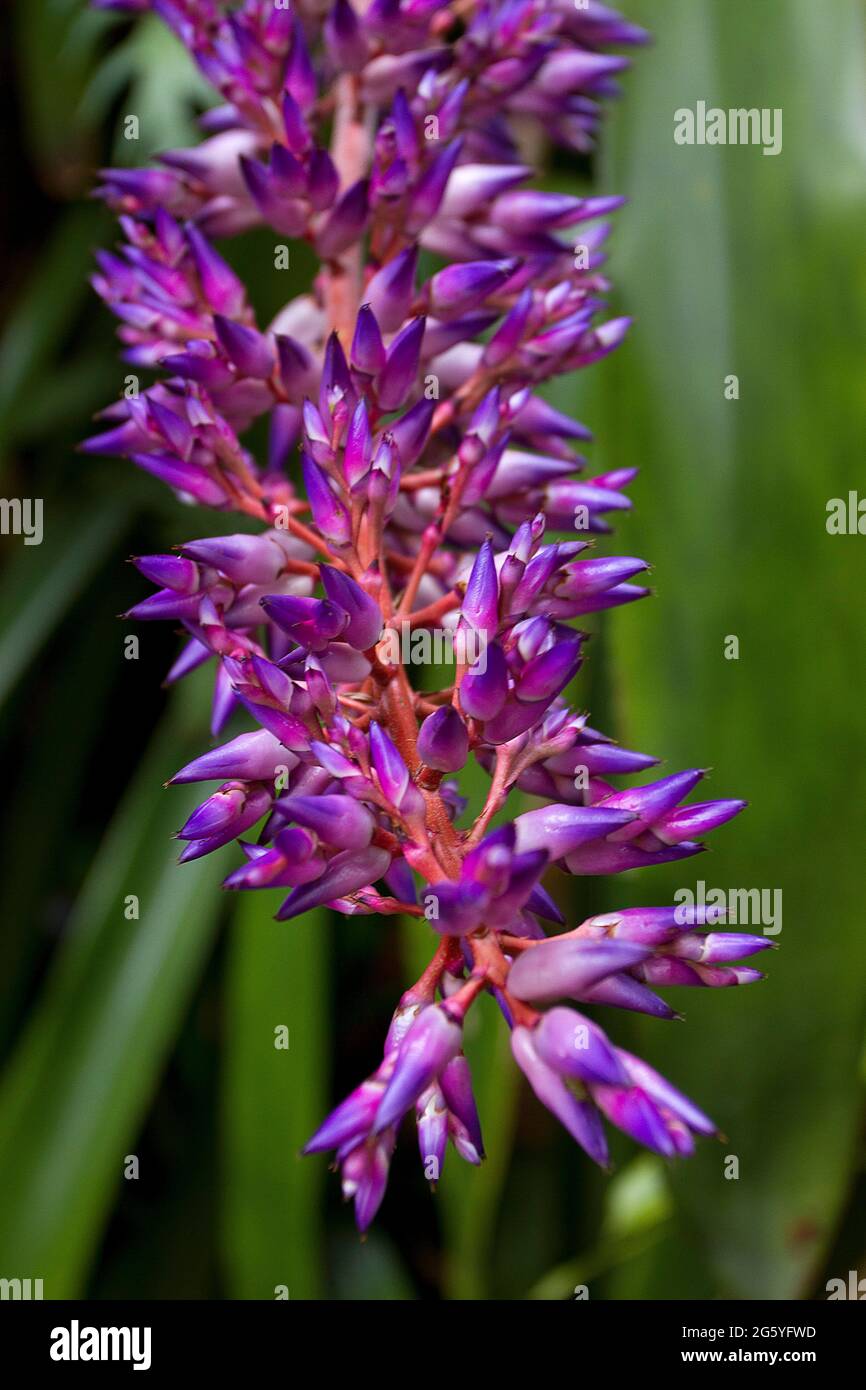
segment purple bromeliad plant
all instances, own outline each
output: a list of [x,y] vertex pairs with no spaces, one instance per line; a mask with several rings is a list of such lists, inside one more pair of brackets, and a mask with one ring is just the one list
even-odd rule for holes
[[[736,962],[769,945],[765,938],[713,931],[701,910],[637,908],[603,914],[549,938],[542,923],[565,924],[542,879],[551,864],[576,875],[612,874],[696,855],[702,836],[741,810],[738,800],[685,802],[704,774],[687,770],[624,791],[610,780],[646,771],[656,759],[618,747],[562,696],[581,664],[583,637],[571,620],[642,598],[640,559],[587,555],[589,535],[606,533],[634,469],[578,480],[585,429],[547,404],[537,388],[611,352],[624,336],[628,321],[604,319],[603,218],[622,201],[535,190],[526,156],[542,133],[571,151],[590,149],[602,100],[627,60],[604,50],[643,42],[645,34],[593,0],[297,0],[291,10],[270,0],[111,0],[110,8],[155,9],[186,45],[223,100],[202,118],[206,137],[196,149],[166,152],[154,168],[105,171],[101,193],[120,216],[123,250],[99,255],[95,289],[119,318],[126,363],[163,370],[153,386],[105,410],[106,429],[83,447],[96,454],[124,454],[188,501],[256,520],[261,529],[194,541],[135,563],[158,590],[131,610],[135,618],[172,620],[188,633],[171,681],[214,659],[213,735],[242,707],[256,727],[201,755],[172,780],[220,783],[180,829],[185,863],[237,839],[244,857],[225,887],[284,890],[279,921],[324,904],[344,914],[411,914],[432,937],[433,959],[396,1008],[379,1068],[325,1120],[306,1150],[334,1150],[362,1230],[380,1206],[400,1120],[414,1110],[426,1176],[438,1177],[448,1141],[472,1164],[485,1153],[461,1034],[466,1013],[482,990],[493,994],[511,1031],[513,1055],[536,1094],[597,1163],[608,1162],[602,1116],[662,1156],[686,1155],[714,1123],[651,1067],[614,1044],[575,1004],[605,1005],[673,1018],[653,986],[742,984],[760,976]],[[257,326],[243,285],[212,243],[262,223],[313,248],[321,265],[310,291],[290,301],[267,328]],[[431,693],[412,689],[405,646],[420,634],[452,641],[454,684]],[[485,806],[470,825],[454,777],[474,757],[491,777]],[[267,459],[255,459],[242,437],[261,415],[270,417]],[[515,792],[543,802],[491,830]]]

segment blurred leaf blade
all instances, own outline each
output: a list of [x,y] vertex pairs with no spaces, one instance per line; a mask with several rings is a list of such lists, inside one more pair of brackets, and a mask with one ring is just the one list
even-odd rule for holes
[[295,923],[274,922],[276,902],[272,893],[241,894],[231,931],[227,991],[227,1027],[223,1108],[224,1179],[223,1242],[229,1295],[251,1299],[274,1298],[277,1286],[287,1286],[290,1298],[320,1298],[325,1290],[323,1195],[327,1174],[320,1160],[302,1157],[300,1150],[327,1110],[328,1000],[328,913],[314,910]]
[[[5,1269],[38,1269],[48,1298],[79,1297],[123,1170],[124,1157],[134,1139],[217,926],[218,878],[211,859],[177,868],[169,835],[195,799],[190,793],[160,797],[153,792],[189,749],[188,726],[178,704],[154,741],[95,861],[37,1007],[0,1083],[0,1261]],[[132,892],[140,897],[140,921],[125,921],[124,900]]]
[[76,315],[90,292],[87,280],[91,249],[100,240],[100,227],[104,214],[94,206],[76,206],[62,214],[53,233],[35,261],[23,288],[9,312],[0,343],[0,440],[6,445],[17,437],[20,416],[35,409],[35,401],[51,391],[51,372],[61,370],[54,358],[58,343],[63,341]]
[[44,521],[45,534],[41,544],[33,546],[24,545],[0,583],[0,705],[89,581],[116,544],[128,514],[125,502],[108,499],[85,513],[78,511],[59,514],[49,503]]
[[70,192],[81,179],[88,154],[89,129],[77,118],[78,107],[99,59],[98,49],[102,35],[111,22],[110,17],[91,8],[86,0],[30,0],[15,7],[15,45],[21,76],[22,129],[44,180],[59,190]]
[[200,133],[194,120],[196,108],[203,108],[214,103],[213,89],[206,83],[189,54],[173,32],[156,15],[144,15],[135,23],[127,36],[112,51],[96,71],[84,96],[83,109],[94,119],[111,105],[120,90],[127,89],[124,115],[134,115],[139,123],[135,139],[128,139],[122,129],[115,142],[114,158],[125,164],[141,164],[161,151],[180,146],[193,146],[200,141]]
[[[715,854],[691,872],[668,870],[642,878],[636,900],[668,901],[681,885],[781,888],[786,911],[781,953],[770,962],[771,981],[758,989],[688,1000],[690,1043],[649,1024],[640,1025],[641,1049],[714,1114],[731,1138],[723,1153],[708,1145],[673,1178],[681,1222],[669,1258],[694,1234],[723,1297],[788,1298],[804,1294],[834,1228],[850,1179],[862,1092],[856,1079],[856,1044],[866,1007],[866,940],[850,909],[859,879],[836,812],[839,786],[857,802],[863,795],[864,738],[859,695],[864,679],[863,648],[837,595],[863,591],[866,571],[857,542],[826,535],[826,501],[855,487],[865,421],[858,346],[866,327],[863,278],[845,273],[859,262],[865,206],[863,7],[845,0],[818,13],[806,0],[759,8],[739,0],[672,0],[663,8],[636,2],[633,16],[653,28],[657,46],[639,59],[618,117],[610,183],[633,200],[614,238],[610,271],[637,326],[626,348],[607,366],[606,466],[642,463],[627,540],[655,564],[659,596],[626,628],[614,628],[622,738],[682,765],[714,766],[713,795],[746,795],[752,809],[714,843]],[[784,152],[770,159],[755,147],[682,147],[673,141],[674,112],[700,101],[723,108],[759,107],[784,112]],[[831,265],[820,300],[804,291],[804,268]],[[815,660],[828,693],[815,732]],[[725,661],[722,647],[729,634],[740,640],[740,659]],[[833,1000],[832,1021],[809,1007],[809,998]],[[739,1159],[739,1180],[726,1180],[727,1154]],[[739,399],[723,395],[730,373],[739,377]],[[653,1268],[653,1287],[671,1283],[665,1267]],[[816,121],[816,99],[830,114]]]
[[493,998],[482,995],[466,1022],[466,1053],[469,1060],[487,1157],[479,1169],[466,1163],[453,1151],[444,1169],[440,1188],[445,1236],[445,1296],[453,1300],[487,1300],[491,1295],[493,1245],[499,1206],[509,1168],[519,1092],[519,1075],[511,1057],[509,1031]]

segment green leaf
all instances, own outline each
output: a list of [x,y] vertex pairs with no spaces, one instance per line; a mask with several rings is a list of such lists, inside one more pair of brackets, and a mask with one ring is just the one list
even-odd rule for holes
[[[608,418],[597,421],[609,468],[640,464],[634,516],[620,542],[655,563],[656,598],[613,623],[620,738],[668,758],[668,767],[712,766],[708,796],[746,795],[749,813],[713,837],[713,856],[610,885],[610,905],[669,901],[677,887],[763,888],[783,891],[784,926],[766,984],[737,991],[676,992],[674,1002],[689,1013],[686,1028],[640,1024],[640,1049],[712,1113],[730,1138],[723,1146],[707,1144],[673,1178],[680,1219],[672,1259],[690,1240],[719,1297],[788,1298],[804,1294],[836,1224],[849,1183],[863,1098],[856,1067],[866,1005],[866,939],[858,915],[861,873],[847,810],[866,796],[866,739],[861,711],[866,663],[855,607],[866,586],[863,538],[827,535],[826,502],[861,487],[866,401],[861,380],[866,297],[861,265],[865,205],[863,7],[851,0],[818,7],[806,0],[757,6],[750,0],[641,0],[629,12],[654,30],[656,46],[638,58],[615,122],[614,156],[604,186],[630,195],[631,205],[618,217],[609,272],[637,325],[626,347],[601,369]],[[782,109],[783,153],[767,158],[758,146],[679,146],[673,140],[674,112],[703,100],[710,106]],[[739,400],[725,400],[725,377],[739,377]],[[726,637],[739,638],[739,660],[724,659]],[[650,1293],[674,1271],[656,1266]],[[739,1176],[726,1172],[726,1155],[738,1158]]]
[[323,910],[308,913],[298,922],[282,923],[272,920],[278,901],[271,892],[241,894],[231,930],[228,972],[224,1100],[223,1111],[224,1178],[223,1243],[228,1291],[233,1298],[274,1299],[276,1286],[287,1286],[290,1298],[322,1297],[324,1249],[323,1192],[327,1174],[320,1160],[302,1157],[299,1150],[324,1117],[327,1107],[328,1010],[328,913]]
[[635,1261],[641,1261],[660,1244],[668,1230],[672,1204],[665,1185],[661,1161],[653,1155],[641,1154],[610,1180],[605,1195],[604,1221],[597,1246],[573,1260],[561,1263],[549,1271],[533,1286],[528,1295],[529,1299],[548,1301],[587,1296],[585,1290],[595,1296],[598,1280],[621,1267],[632,1268]]
[[440,1186],[445,1237],[445,1297],[458,1300],[485,1300],[490,1296],[493,1239],[512,1148],[520,1076],[511,1056],[509,1031],[494,1000],[485,994],[474,1004],[465,1024],[465,1050],[471,1069],[474,1089],[488,1158],[477,1168],[467,1164],[452,1150],[444,1167]]
[[[196,789],[160,793],[159,786],[188,754],[190,726],[202,721],[201,700],[188,716],[179,702],[157,736],[97,855],[30,1023],[0,1083],[0,1268],[39,1272],[48,1298],[79,1297],[107,1217],[122,1180],[123,1168],[218,925],[219,866],[211,858],[178,868],[169,836],[194,803]],[[133,893],[140,898],[140,920],[125,920],[125,899]]]
[[[66,883],[71,861],[77,864],[75,834],[70,832],[69,806],[81,797],[89,767],[97,766],[117,674],[117,662],[107,658],[106,627],[102,622],[89,622],[62,656],[52,650],[51,681],[42,693],[38,674],[34,683],[38,693],[25,683],[5,720],[7,736],[3,746],[11,762],[22,737],[15,718],[17,713],[35,729],[65,731],[71,707],[76,710],[74,736],[30,737],[16,775],[6,763],[7,798],[14,811],[2,832],[5,863],[0,882],[0,977],[5,982],[0,998],[0,1048],[6,1053],[15,1024],[26,1012],[32,985],[45,949],[45,930],[52,919],[52,904]],[[33,825],[39,824],[39,836],[33,834]]]
[[39,167],[43,179],[55,192],[78,195],[92,165],[91,131],[77,111],[85,88],[98,61],[98,47],[111,18],[92,9],[85,0],[30,0],[15,8],[15,50],[20,76],[19,89],[22,99],[22,129],[29,148]]
[[32,271],[8,316],[0,342],[0,442],[4,447],[20,434],[20,417],[32,416],[40,400],[53,395],[55,373],[59,377],[62,369],[55,359],[59,344],[63,343],[75,315],[90,292],[86,277],[91,248],[99,242],[104,213],[92,206],[78,206],[61,215],[51,239],[40,251]]
[[125,503],[108,500],[89,512],[60,510],[50,503],[44,508],[43,539],[40,545],[26,545],[21,538],[20,550],[4,576],[0,592],[0,705],[5,699],[114,546],[126,521],[128,508]]
[[402,1264],[395,1245],[374,1226],[362,1243],[356,1235],[339,1237],[335,1245],[334,1273],[335,1299],[342,1301],[412,1301],[416,1297],[411,1280]]
[[[197,110],[212,105],[214,98],[213,89],[206,83],[188,52],[173,32],[155,15],[146,15],[135,24],[126,38],[112,50],[93,77],[83,101],[83,109],[90,119],[99,118],[125,91],[120,130],[115,143],[114,158],[122,164],[142,165],[162,150],[200,143],[200,133],[194,119]],[[126,138],[122,120],[130,114],[138,118],[138,133],[133,139]]]

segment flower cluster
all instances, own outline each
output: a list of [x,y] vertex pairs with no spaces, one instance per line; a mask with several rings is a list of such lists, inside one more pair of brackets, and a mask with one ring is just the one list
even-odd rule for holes
[[[125,455],[187,501],[243,516],[246,528],[135,561],[157,590],[130,610],[135,618],[172,620],[187,636],[169,679],[214,661],[213,735],[238,713],[254,726],[191,762],[173,781],[219,783],[180,829],[185,862],[237,840],[244,859],[225,881],[229,890],[281,889],[281,921],[323,904],[344,914],[410,914],[435,947],[429,966],[398,1004],[378,1069],[323,1122],[307,1149],[333,1149],[362,1230],[379,1207],[401,1118],[414,1110],[426,1176],[438,1178],[448,1141],[472,1164],[484,1151],[462,1039],[464,1016],[482,990],[495,996],[511,1032],[514,1057],[537,1095],[599,1164],[608,1162],[602,1116],[663,1156],[687,1153],[713,1123],[648,1065],[617,1047],[577,1006],[591,1003],[673,1018],[654,986],[743,984],[759,974],[735,963],[768,945],[764,938],[715,932],[703,917],[658,907],[611,913],[548,937],[564,921],[543,879],[551,864],[570,874],[610,874],[696,855],[703,836],[738,812],[740,801],[686,801],[704,774],[687,770],[623,791],[616,780],[651,769],[656,759],[623,749],[571,708],[564,694],[584,659],[580,616],[642,599],[641,559],[594,555],[591,538],[609,532],[609,515],[627,507],[632,469],[586,479],[578,448],[589,432],[547,403],[538,388],[611,352],[629,325],[605,316],[604,243],[618,198],[578,198],[535,189],[526,156],[542,135],[576,152],[590,148],[601,108],[626,60],[605,50],[644,42],[645,34],[593,0],[327,0],[282,6],[270,0],[110,0],[110,8],[158,11],[219,93],[198,148],[164,153],[156,168],[105,170],[100,193],[119,214],[124,246],[99,256],[94,288],[119,319],[125,361],[160,374],[143,392],[110,405],[87,451]],[[257,324],[243,284],[212,243],[262,223],[315,249],[320,268],[313,284],[265,326]],[[394,635],[446,632],[455,649],[454,682],[437,692],[414,690]],[[470,825],[456,776],[474,758],[491,777],[486,804]],[[268,457],[256,458],[243,438],[259,417],[269,417]],[[499,824],[521,792],[543,802]]]

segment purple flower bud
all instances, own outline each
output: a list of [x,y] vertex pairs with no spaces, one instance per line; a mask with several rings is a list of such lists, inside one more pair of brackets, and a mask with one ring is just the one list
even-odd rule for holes
[[397,150],[402,160],[412,162],[416,161],[418,154],[418,139],[415,127],[415,121],[404,91],[401,87],[396,93],[392,104],[391,119]]
[[383,876],[390,862],[388,851],[372,846],[359,851],[343,851],[330,860],[324,874],[312,884],[299,887],[285,900],[276,915],[277,920],[288,920],[324,903],[349,895],[369,886]]
[[259,781],[273,781],[277,768],[293,769],[298,763],[297,757],[286,749],[272,734],[264,729],[240,735],[226,744],[194,759],[170,779],[171,784],[193,783],[198,781],[224,779]]
[[502,708],[508,693],[508,671],[505,656],[498,643],[492,641],[477,662],[466,673],[460,687],[460,705],[464,712],[471,717],[484,721],[493,718]]
[[369,306],[382,330],[386,332],[393,332],[401,327],[410,310],[414,293],[414,283],[418,253],[417,245],[413,244],[387,262],[372,278],[367,287],[366,295]]
[[567,997],[577,997],[606,977],[629,968],[647,958],[649,949],[633,943],[609,941],[602,942],[586,941],[571,936],[542,942],[524,951],[510,968],[507,989],[517,998],[538,1003],[548,1003]]
[[621,197],[577,198],[566,195],[535,190],[515,190],[505,193],[495,201],[493,212],[497,225],[513,235],[522,235],[568,227],[592,218],[604,216],[623,205],[626,200]]
[[234,319],[239,317],[244,309],[246,298],[243,285],[236,275],[195,226],[189,225],[185,232],[186,240],[194,260],[205,298],[216,312]]
[[277,834],[273,849],[269,849],[262,845],[241,844],[249,861],[228,875],[221,886],[228,890],[246,890],[273,887],[293,887],[311,882],[321,876],[326,866],[325,856],[318,852],[318,842],[315,835],[299,827],[293,827]]
[[542,1015],[533,1035],[536,1053],[560,1074],[583,1081],[619,1085],[628,1084],[629,1078],[614,1048],[600,1028],[593,1022],[576,1011],[566,1007],[555,1007]]
[[622,748],[618,745],[603,743],[578,743],[574,748],[545,760],[545,767],[553,773],[573,776],[578,768],[585,767],[589,776],[600,777],[641,772],[657,764],[659,759]]
[[293,34],[290,56],[286,74],[286,86],[302,110],[306,111],[315,102],[317,94],[317,78],[304,37],[304,32],[300,19],[296,17]]
[[645,561],[629,557],[605,557],[573,563],[565,567],[565,578],[556,588],[557,597],[582,598],[613,587],[636,574],[647,569]]
[[539,653],[529,660],[521,673],[515,691],[518,700],[525,702],[541,701],[548,702],[560,693],[577,672],[581,664],[581,634],[573,634],[570,640],[563,640],[561,644]]
[[424,896],[425,913],[432,927],[441,934],[455,937],[468,935],[480,926],[488,900],[486,894],[480,890],[478,885],[469,881],[454,882],[443,880],[428,888]]
[[283,818],[297,822],[313,830],[322,842],[340,850],[361,850],[369,845],[374,827],[373,815],[359,802],[340,793],[316,796],[291,796],[280,798],[275,808]]
[[418,181],[409,198],[405,219],[406,230],[411,234],[417,233],[435,216],[442,202],[449,179],[461,152],[462,140],[458,138],[436,156]]
[[342,1163],[342,1189],[345,1200],[354,1200],[356,1225],[361,1233],[365,1232],[374,1218],[384,1196],[393,1146],[393,1138],[385,1135],[375,1144],[361,1144],[347,1154]]
[[370,726],[370,749],[373,766],[384,794],[394,805],[399,807],[410,782],[409,772],[404,761],[392,740],[377,722],[373,721]]
[[283,94],[281,105],[281,111],[288,147],[292,153],[298,156],[305,154],[308,150],[311,142],[310,133],[299,104],[287,89]]
[[423,1091],[416,1101],[416,1113],[419,1148],[425,1175],[434,1186],[441,1174],[448,1140],[448,1112],[440,1087],[434,1083]]
[[421,727],[418,738],[418,753],[425,765],[442,772],[456,772],[465,765],[468,755],[469,743],[467,730],[457,710],[451,705],[444,705],[426,718]]
[[342,196],[330,214],[325,224],[319,232],[316,241],[317,253],[325,260],[334,260],[362,235],[369,215],[368,202],[368,180],[362,179],[351,186]]
[[341,638],[360,651],[366,651],[377,642],[381,634],[383,623],[381,611],[378,605],[353,578],[327,565],[321,563],[319,567],[323,585],[329,600],[348,615],[348,621]]
[[598,81],[624,69],[629,66],[629,59],[616,55],[609,55],[578,50],[555,53],[545,63],[539,76],[545,90],[556,96],[566,96],[578,90],[583,90],[593,87]]
[[185,415],[168,408],[155,399],[151,398],[147,400],[149,415],[168,445],[185,459],[188,459],[192,451],[194,440],[194,433]]
[[301,462],[304,482],[315,523],[324,536],[337,545],[348,544],[352,536],[351,518],[347,508],[338,497],[326,475],[309,454],[303,454]]
[[594,3],[588,8],[579,10],[570,17],[572,30],[582,42],[586,42],[592,47],[638,45],[650,43],[650,36],[646,30],[624,19],[615,11],[599,3]]
[[270,619],[286,632],[305,649],[316,652],[325,650],[333,640],[344,632],[347,624],[347,614],[342,608],[328,600],[290,595],[263,596],[261,604]]
[[351,489],[369,472],[372,455],[372,440],[366,400],[362,396],[358,401],[352,416],[347,435],[344,453],[344,472],[347,483]]
[[179,862],[185,863],[209,853],[236,838],[258,821],[273,802],[271,793],[256,786],[243,783],[227,783],[215,793],[192,814],[178,834],[178,838],[190,841],[179,857]]
[[693,804],[676,809],[651,824],[653,833],[662,843],[676,845],[685,840],[702,836],[725,823],[741,812],[747,805],[746,801],[729,799]]
[[149,580],[178,594],[192,594],[199,588],[199,570],[192,560],[173,555],[155,555],[135,558],[133,562],[138,570]]
[[184,544],[181,548],[185,555],[202,564],[213,566],[238,585],[254,584],[259,585],[273,582],[283,570],[287,556],[276,532],[255,535],[244,533],[212,538],[205,538]]
[[221,483],[211,476],[207,469],[197,464],[162,454],[130,454],[131,462],[161,480],[183,497],[191,497],[202,505],[218,507],[225,502],[225,492]]
[[608,976],[582,992],[580,997],[583,1002],[604,1005],[645,1014],[649,1016],[666,1020],[676,1019],[680,1016],[664,1001],[644,985],[635,980],[629,974],[621,973]]
[[431,311],[438,316],[451,316],[459,314],[477,306],[503,286],[520,263],[514,259],[499,261],[479,261],[450,266],[435,274],[429,284],[428,300]]
[[339,174],[328,151],[317,147],[310,154],[307,175],[307,191],[310,202],[314,210],[318,212],[326,210],[332,206],[339,191]]
[[594,1161],[604,1168],[608,1165],[608,1149],[597,1111],[590,1102],[579,1100],[553,1068],[540,1057],[536,1050],[532,1031],[520,1025],[512,1030],[511,1043],[514,1059],[525,1075],[538,1099],[550,1110]]
[[352,366],[364,374],[375,376],[385,365],[386,353],[381,334],[375,315],[367,303],[359,308],[350,356]]
[[388,350],[386,363],[376,378],[376,393],[380,407],[388,411],[398,409],[404,402],[417,378],[420,358],[421,344],[423,339],[426,320],[421,317],[413,320],[397,335]]
[[699,843],[685,842],[673,848],[648,850],[629,844],[612,843],[611,839],[595,841],[578,847],[565,855],[565,866],[570,873],[589,876],[613,874],[687,858],[701,852],[703,848]]
[[307,349],[292,338],[285,335],[277,335],[276,339],[280,366],[280,378],[285,391],[295,403],[300,403],[312,382],[313,374],[313,360]]
[[334,5],[325,22],[325,32],[327,44],[332,53],[338,69],[350,72],[360,72],[368,55],[368,45],[357,16],[348,0],[335,0]]
[[420,456],[429,436],[430,427],[435,409],[435,402],[421,398],[406,414],[390,423],[389,430],[404,469],[410,468]]
[[560,925],[564,924],[565,918],[555,902],[545,888],[537,883],[533,888],[526,902],[526,906],[529,911],[547,920]]
[[161,358],[160,364],[174,375],[199,384],[209,390],[218,391],[232,384],[233,374],[222,358],[216,355],[210,343],[191,342],[188,351]]
[[354,1090],[326,1119],[304,1146],[303,1153],[308,1154],[338,1148],[366,1137],[371,1127],[384,1090],[384,1083],[377,1077],[371,1077]]
[[613,939],[630,941],[653,947],[672,941],[688,923],[678,915],[682,912],[690,910],[671,907],[626,909],[597,915],[589,919],[580,926],[580,934],[588,939]]
[[330,420],[338,403],[345,401],[351,410],[355,399],[352,379],[340,339],[336,332],[332,332],[327,339],[323,364],[319,397],[319,409],[323,420]]
[[185,595],[179,594],[174,588],[165,588],[132,606],[124,616],[140,620],[164,620],[168,619],[193,620],[198,614],[202,596],[197,594]]
[[486,366],[495,368],[508,359],[516,350],[523,338],[533,305],[533,296],[531,290],[525,288],[485,347],[483,360]]
[[492,546],[489,541],[485,541],[479,550],[469,578],[461,607],[461,620],[490,639],[496,635],[498,624],[499,586]]
[[594,1086],[592,1092],[593,1098],[610,1121],[638,1142],[665,1157],[675,1157],[677,1148],[656,1105],[643,1091],[636,1087]]
[[629,828],[628,836],[618,838],[631,838],[666,812],[673,809],[697,784],[705,774],[703,770],[695,769],[674,774],[644,786],[615,793],[606,799],[605,804],[612,808],[627,809],[633,813],[633,823]]
[[461,218],[484,207],[501,193],[532,176],[534,170],[528,166],[516,164],[494,165],[466,163],[456,168],[450,178],[441,211],[443,216],[450,218]]
[[422,1011],[406,1033],[400,1045],[393,1073],[377,1112],[372,1133],[377,1134],[397,1123],[406,1111],[459,1051],[462,1043],[462,1028],[449,1011],[451,1006],[447,1003],[428,1007]]
[[639,1087],[659,1107],[675,1115],[693,1131],[711,1136],[717,1132],[715,1124],[692,1102],[661,1075],[641,1059],[621,1049],[616,1050],[625,1067],[631,1082]]
[[274,368],[274,354],[266,338],[254,329],[232,321],[220,314],[215,314],[213,319],[219,341],[229,359],[236,367],[242,376],[264,379],[269,378]]
[[736,961],[766,949],[772,948],[774,943],[767,938],[748,934],[731,932],[719,933],[700,933],[684,932],[673,940],[669,947],[670,953],[680,958],[703,964],[715,964]]
[[722,988],[754,983],[764,978],[761,972],[748,967],[733,967],[692,964],[672,956],[658,955],[635,966],[635,973],[638,978],[658,987],[676,986]]
[[458,1053],[447,1064],[439,1076],[439,1083],[448,1109],[459,1122],[472,1148],[474,1156],[470,1161],[479,1162],[485,1155],[480,1123],[473,1091],[468,1061],[462,1053]]
[[554,860],[569,855],[577,848],[616,832],[620,827],[629,823],[632,813],[626,810],[610,809],[606,805],[599,807],[586,807],[555,804],[519,815],[515,822],[519,852],[544,848]]

